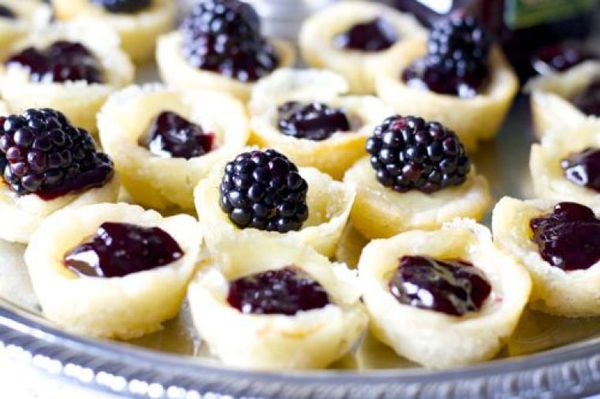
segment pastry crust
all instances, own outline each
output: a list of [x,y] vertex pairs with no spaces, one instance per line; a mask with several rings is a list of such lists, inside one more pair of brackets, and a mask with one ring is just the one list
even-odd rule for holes
[[385,238],[412,229],[431,230],[440,228],[442,224],[458,217],[466,217],[478,220],[483,217],[491,201],[488,183],[484,176],[476,174],[474,168],[462,185],[443,189],[434,193],[428,194],[415,190],[404,193],[399,193],[380,184],[376,179],[367,156],[357,162],[345,175],[344,182],[355,185],[357,189],[356,197],[351,215],[352,224],[362,235],[368,238]]
[[587,61],[579,65],[575,66],[564,72],[552,73],[532,79],[527,83],[525,90],[531,94],[530,101],[535,133],[538,138],[543,137],[549,130],[568,129],[574,127],[586,121],[597,124],[600,128],[600,117],[592,115],[587,115],[582,112],[569,101],[595,79],[600,79],[600,61]]
[[438,121],[456,132],[467,149],[472,150],[476,148],[478,140],[492,139],[497,132],[518,90],[518,79],[499,48],[496,46],[492,47],[490,55],[490,80],[484,93],[465,99],[457,96],[440,94],[431,91],[407,86],[401,79],[401,72],[416,60],[426,54],[426,41],[422,39],[412,39],[406,41],[394,49],[378,66],[378,73],[376,81],[377,93],[379,97],[401,115],[416,115],[428,120]]
[[25,36],[32,31],[46,27],[50,23],[52,16],[52,9],[48,5],[44,4],[37,0],[3,0],[2,5],[9,7],[16,15],[17,19],[0,18],[0,56],[4,57],[6,54],[6,49],[10,47],[15,41]]
[[540,256],[537,246],[531,239],[533,234],[530,227],[530,219],[551,213],[556,201],[550,200],[531,200],[523,201],[511,198],[505,197],[496,206],[493,213],[493,225],[494,239],[497,244],[520,262],[529,271],[533,283],[530,307],[552,314],[570,317],[583,317],[600,315],[600,298],[597,293],[600,286],[600,262],[585,270],[565,271],[548,263]]
[[[85,207],[58,211],[46,219],[31,240],[25,254],[25,258],[34,288],[46,317],[71,331],[95,337],[126,339],[137,337],[159,329],[162,323],[178,314],[189,281],[199,260],[201,236],[197,223],[191,216],[183,215],[164,218],[154,211],[146,211],[139,206],[124,204],[98,204]],[[90,236],[94,234],[99,226],[106,221],[121,222],[161,228],[175,239],[184,252],[182,258],[165,266],[120,277],[106,278],[77,276],[63,265],[64,254]]]
[[[149,84],[141,86],[132,86],[112,95],[98,115],[101,142],[104,148],[114,161],[124,186],[136,202],[147,207],[162,210],[177,208],[188,210],[194,210],[193,190],[199,181],[207,176],[215,165],[221,164],[234,157],[245,146],[249,136],[247,116],[244,107],[238,100],[223,93],[207,91],[188,91],[184,93],[158,84]],[[165,158],[154,155],[138,143],[145,136],[154,118],[162,112],[167,110],[173,111],[203,127],[205,132],[214,132],[218,148],[205,155],[187,160],[183,158]]]
[[[227,365],[257,369],[297,369],[322,368],[349,352],[366,327],[367,318],[360,300],[361,293],[354,274],[344,264],[333,263],[306,246],[280,239],[251,240],[246,238],[238,241],[236,250],[221,254],[220,260],[213,260],[210,266],[199,272],[189,287],[188,298],[195,326],[201,336],[208,344],[211,351]],[[245,314],[227,304],[228,281],[247,275],[284,267],[291,265],[298,267],[320,283],[328,294],[332,303],[323,308],[297,312],[294,316]]]
[[257,242],[275,237],[284,237],[293,242],[306,244],[326,256],[330,257],[334,255],[336,248],[348,219],[355,195],[354,187],[337,181],[313,168],[299,168],[299,174],[308,182],[307,204],[309,211],[309,217],[301,230],[288,232],[284,234],[260,230],[253,228],[240,229],[230,221],[228,215],[221,210],[219,203],[219,187],[223,174],[224,164],[214,170],[208,178],[202,181],[195,190],[194,195],[197,213],[204,232],[207,245],[212,254],[234,251],[240,240],[246,239]]
[[96,121],[96,114],[108,97],[111,92],[132,82],[134,77],[134,68],[126,54],[120,49],[118,35],[104,25],[84,19],[77,21],[52,25],[46,29],[35,32],[25,40],[18,43],[10,49],[11,55],[29,46],[46,47],[58,40],[68,40],[82,43],[97,57],[102,67],[104,84],[89,84],[84,81],[58,83],[30,82],[30,71],[18,64],[12,64],[8,66],[0,65],[0,91],[11,112],[20,113],[29,108],[51,108],[63,112],[75,126],[83,128],[92,133],[97,132]]
[[[157,45],[156,58],[160,75],[163,81],[172,86],[182,90],[197,89],[204,89],[224,91],[244,101],[249,99],[254,84],[242,82],[213,72],[196,68],[188,63],[181,51],[182,37],[178,30],[159,37]],[[280,67],[291,67],[295,62],[295,52],[293,46],[288,42],[272,40],[272,43],[280,59]]]
[[25,246],[20,244],[11,243],[0,239],[0,259],[3,259],[0,263],[0,297],[4,300],[8,301],[29,311],[36,311],[39,305],[33,290],[25,262],[23,258],[25,250]]
[[106,23],[118,32],[123,50],[130,56],[133,61],[139,64],[152,60],[155,52],[156,42],[159,36],[170,31],[175,23],[177,11],[177,2],[172,0],[153,0],[148,8],[133,14],[121,14],[107,12],[102,6],[92,3],[88,0],[53,0],[53,5],[59,19],[66,20],[81,17],[88,17]]
[[546,133],[540,144],[533,144],[530,157],[530,167],[533,186],[536,197],[541,198],[572,201],[581,203],[596,209],[600,207],[600,197],[597,192],[589,188],[577,185],[566,179],[560,164],[563,159],[574,153],[580,152],[590,147],[600,147],[600,126],[595,122],[587,120],[575,127],[569,128],[559,127]]
[[[348,168],[365,153],[364,147],[367,139],[376,125],[393,113],[377,97],[367,96],[344,96],[348,89],[348,83],[340,76],[330,71],[281,69],[258,82],[254,89],[250,103],[252,138],[252,142],[262,147],[274,148],[285,154],[298,165],[314,167],[340,180]],[[354,131],[336,133],[329,138],[321,141],[299,139],[282,134],[277,126],[277,107],[288,101],[321,102],[330,106],[343,109],[351,121],[355,119],[360,122],[360,127]]]
[[[471,220],[458,219],[433,232],[415,231],[400,234],[389,239],[372,241],[363,251],[359,265],[359,276],[363,289],[363,299],[371,318],[371,329],[378,338],[391,347],[400,355],[430,368],[445,368],[461,366],[492,358],[512,334],[529,297],[531,282],[526,270],[493,244],[489,230]],[[425,255],[440,259],[461,259],[469,262],[484,272],[492,287],[492,292],[480,311],[466,314],[460,317],[402,304],[390,293],[388,286],[389,278],[398,265],[398,259],[406,255]]]
[[[299,43],[303,59],[310,67],[329,69],[342,75],[348,80],[351,92],[355,94],[375,94],[375,75],[380,72],[375,66],[407,37],[426,37],[426,30],[411,14],[403,13],[382,4],[364,1],[347,1],[335,4],[314,15],[306,20],[303,25],[299,37]],[[356,24],[365,22],[381,16],[394,27],[399,37],[398,42],[387,50],[376,52],[367,52],[339,49],[335,47],[334,40],[336,36],[343,33]]]

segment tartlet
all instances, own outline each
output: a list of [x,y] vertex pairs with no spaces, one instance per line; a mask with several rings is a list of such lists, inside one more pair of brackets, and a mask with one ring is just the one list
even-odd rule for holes
[[52,16],[52,10],[48,5],[36,0],[4,0],[1,5],[14,14],[14,18],[4,17],[0,18],[0,55],[5,55],[6,49],[12,45],[17,40],[25,36],[30,32],[45,27],[50,23]]

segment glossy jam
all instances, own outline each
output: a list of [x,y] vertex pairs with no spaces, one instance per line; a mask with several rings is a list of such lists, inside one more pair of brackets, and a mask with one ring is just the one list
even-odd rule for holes
[[398,36],[393,26],[386,20],[382,18],[376,18],[367,22],[354,25],[346,32],[339,35],[334,39],[336,47],[340,49],[355,50],[366,52],[376,52],[388,49],[397,42]]
[[569,157],[561,162],[561,166],[567,179],[575,184],[592,189],[600,193],[600,149],[594,148],[589,148],[579,153],[573,154]]
[[123,223],[106,222],[101,225],[93,237],[74,248],[64,256],[64,265],[79,276],[106,277],[121,277],[134,273],[153,269],[173,262],[183,257],[184,253],[176,241],[165,231],[156,227],[145,227]]
[[576,203],[563,202],[556,205],[551,214],[531,219],[530,226],[533,232],[532,241],[537,244],[539,252],[543,259],[552,265],[567,271],[573,270],[586,269],[600,261],[600,221],[595,216],[591,209]]
[[243,277],[231,282],[227,298],[229,304],[243,313],[250,314],[273,314],[294,315],[299,312],[322,308],[330,303],[328,295],[321,284],[297,268],[290,266],[282,269],[272,270]]
[[558,44],[558,45],[543,47],[536,52],[532,58],[532,66],[539,74],[546,74],[553,71],[563,72],[587,60],[595,58],[595,56],[589,51],[580,46],[564,44]]
[[92,0],[92,2],[97,4],[103,7],[107,11],[111,13],[122,14],[133,14],[143,10],[147,8],[151,5],[151,0]]
[[319,141],[327,139],[336,132],[347,132],[351,130],[351,124],[349,119],[342,109],[332,108],[325,104],[316,102],[312,103],[288,102],[278,107],[278,125],[282,134],[288,135],[297,138]]
[[183,158],[188,159],[205,155],[214,149],[215,136],[211,133],[205,133],[201,126],[193,123],[173,112],[164,111],[155,119],[150,127],[148,136],[144,143],[151,153],[155,155],[167,158]]
[[18,18],[17,17],[13,10],[8,7],[4,5],[0,5],[0,18],[14,19]]
[[455,316],[460,316],[470,312],[479,311],[491,292],[491,286],[484,273],[469,263],[459,260],[447,260],[443,261],[426,256],[405,256],[400,259],[398,267],[389,282],[389,288],[393,296],[401,303],[424,309],[432,310]]
[[600,116],[600,78],[593,81],[583,90],[574,97],[572,101],[575,106],[580,110],[587,115]]

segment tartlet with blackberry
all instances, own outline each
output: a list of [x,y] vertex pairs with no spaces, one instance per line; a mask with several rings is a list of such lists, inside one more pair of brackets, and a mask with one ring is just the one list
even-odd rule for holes
[[471,17],[452,17],[435,24],[428,40],[422,39],[407,40],[396,48],[379,64],[376,81],[377,95],[401,114],[418,115],[426,119],[437,120],[455,131],[468,149],[475,149],[478,140],[491,139],[496,133],[507,112],[518,89],[518,80],[498,46],[492,43],[491,37],[477,20]]
[[349,167],[364,154],[364,145],[369,133],[377,123],[392,113],[379,99],[369,96],[347,96],[348,83],[340,76],[330,71],[281,69],[258,82],[253,91],[249,106],[251,115],[252,142],[263,147],[275,148],[285,154],[298,165],[314,167],[340,180]]
[[96,114],[111,93],[119,88],[132,82],[134,75],[134,68],[126,54],[120,49],[118,36],[106,26],[92,21],[81,21],[55,24],[47,28],[33,32],[27,39],[19,42],[10,48],[0,67],[0,91],[11,112],[18,113],[31,107],[45,107],[59,110],[65,114],[73,124],[92,133],[96,132]]
[[528,299],[531,287],[530,278],[522,266],[494,245],[489,229],[470,220],[458,219],[435,231],[410,231],[385,240],[376,240],[365,246],[359,262],[359,276],[363,289],[363,300],[371,318],[371,328],[376,337],[394,349],[396,353],[430,368],[446,368],[463,366],[492,358],[501,348],[515,329]]
[[238,100],[224,93],[205,91],[191,91],[184,93],[156,84],[149,84],[142,86],[132,86],[112,95],[99,113],[98,121],[102,146],[114,161],[124,186],[135,202],[142,205],[162,210],[173,208],[194,210],[193,191],[200,180],[208,176],[215,165],[222,163],[238,154],[245,145],[250,135],[245,108]]
[[352,186],[336,181],[329,176],[313,168],[299,168],[284,155],[272,149],[262,150],[250,150],[239,155],[224,166],[215,167],[215,171],[199,184],[195,191],[196,208],[209,250],[214,254],[222,252],[237,251],[238,241],[247,239],[258,242],[276,237],[284,237],[293,242],[307,244],[326,256],[333,256],[349,215],[356,192]]
[[160,35],[167,33],[172,29],[175,23],[177,8],[176,1],[170,0],[53,0],[53,6],[59,19],[68,20],[81,17],[90,18],[107,24],[117,31],[121,40],[121,46],[134,62],[141,63],[152,60],[154,56],[156,41]]
[[350,85],[350,92],[356,94],[373,94],[375,90],[375,76],[378,72],[377,63],[405,39],[416,36],[426,37],[426,31],[412,15],[403,13],[382,4],[364,1],[346,1],[332,5],[310,17],[304,22],[299,37],[299,42],[303,58],[310,67],[323,68],[337,72],[346,78]]
[[0,116],[0,166],[3,174],[0,180],[0,216],[4,222],[0,226],[0,238],[9,241],[26,243],[45,217],[58,210],[65,208],[72,209],[90,204],[104,202],[114,202],[117,198],[120,186],[118,179],[113,170],[113,163],[107,155],[98,151],[93,139],[87,131],[72,125],[62,113],[49,109],[29,109],[21,115]]
[[50,23],[52,16],[52,9],[47,5],[35,0],[3,0],[0,4],[0,54],[4,54],[7,48],[12,45],[15,41],[21,39],[32,31],[45,27]]
[[351,215],[352,225],[366,238],[385,238],[410,229],[432,230],[457,217],[482,218],[491,200],[487,180],[476,172],[461,142],[455,133],[438,122],[428,122],[418,117],[409,116],[403,117],[397,115],[388,118],[376,128],[366,144],[367,155],[346,172],[344,182],[355,185],[357,193]]
[[294,48],[290,43],[267,39],[261,34],[261,23],[258,15],[252,6],[239,0],[207,0],[195,4],[188,16],[184,19],[179,30],[160,37],[157,44],[157,61],[161,78],[168,84],[181,89],[213,89],[227,92],[245,101],[249,98],[252,87],[255,82],[279,68],[291,66],[295,60]]
[[257,240],[247,237],[238,241],[236,250],[212,260],[211,264],[200,271],[190,285],[188,292],[188,298],[195,326],[201,337],[208,345],[212,353],[227,365],[257,369],[296,369],[323,368],[350,351],[363,333],[368,320],[360,300],[361,292],[354,274],[344,264],[331,262],[325,257],[303,245],[283,239],[265,239]]
[[25,254],[25,258],[35,291],[45,316],[70,331],[96,337],[129,339],[160,329],[163,322],[177,315],[185,295],[187,286],[200,259],[201,235],[197,222],[192,216],[180,215],[164,218],[155,211],[147,211],[137,205],[122,204],[96,204],[74,209],[63,209],[49,216],[32,237]]

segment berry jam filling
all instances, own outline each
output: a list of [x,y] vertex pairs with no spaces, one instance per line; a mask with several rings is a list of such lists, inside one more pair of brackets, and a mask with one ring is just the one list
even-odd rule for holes
[[532,241],[538,246],[538,250],[543,259],[554,266],[567,271],[573,270],[586,269],[600,261],[600,222],[590,208],[576,203],[564,202],[556,205],[551,214],[531,219],[530,226],[533,232]]
[[597,116],[600,117],[600,77],[590,83],[586,88],[579,93],[572,99],[572,103],[581,111],[587,115]]
[[454,95],[466,98],[474,97],[483,90],[489,81],[489,53],[491,45],[491,37],[475,18],[470,17],[445,19],[435,25],[428,40],[428,51],[426,56],[416,61],[402,72],[402,79],[408,86],[431,91],[442,94]]
[[470,171],[470,161],[461,142],[454,132],[446,128],[438,122],[426,122],[422,118],[409,116],[405,117],[393,116],[388,118],[376,128],[372,136],[367,140],[366,150],[370,155],[370,164],[375,171],[377,180],[383,185],[401,193],[414,189],[427,193],[432,193],[448,187],[460,185],[464,183]]
[[0,167],[3,172],[3,178],[10,188],[19,195],[35,194],[45,200],[51,200],[66,194],[82,192],[88,189],[104,186],[113,177],[113,164],[108,156],[97,151],[94,141],[87,131],[72,126],[62,113],[49,109],[29,109],[20,116],[14,115],[0,118]]
[[585,61],[596,58],[596,56],[590,51],[577,45],[560,44],[558,45],[544,47],[537,51],[532,58],[532,65],[535,71],[543,75],[554,71],[559,72],[565,71]]
[[210,152],[214,147],[215,136],[211,133],[205,133],[201,127],[187,120],[174,112],[166,111],[160,114],[153,122],[149,130],[149,134],[142,144],[146,146],[152,154],[166,158],[183,158],[188,159],[201,156]]
[[189,15],[183,20],[182,29],[183,41],[182,46],[183,54],[190,64],[197,68],[214,72],[244,82],[253,82],[270,73],[279,65],[279,59],[274,48],[261,34],[260,20],[257,13],[249,4],[236,0],[206,0],[196,4]]
[[588,148],[579,153],[573,154],[569,157],[561,161],[561,167],[563,168],[565,177],[570,181],[577,185],[589,188],[594,190],[600,193],[600,149]]
[[89,83],[102,83],[102,79],[101,66],[98,60],[85,46],[80,43],[67,41],[57,41],[47,48],[43,50],[39,50],[33,47],[29,47],[23,50],[19,53],[11,56],[5,63],[5,65],[14,64],[19,64],[29,69],[31,75],[30,78],[32,82],[48,82],[85,81]]
[[461,316],[469,312],[479,311],[491,292],[491,286],[484,273],[467,262],[456,260],[441,261],[427,256],[404,256],[399,261],[399,265],[389,282],[389,288],[391,293],[400,303],[424,309],[432,310],[455,316]]
[[303,224],[308,218],[309,212],[306,202],[306,196],[308,189],[308,184],[299,173],[297,167],[286,157],[273,149],[268,149],[264,151],[253,151],[240,154],[231,162],[226,165],[225,172],[220,187],[220,206],[234,224],[241,228],[249,227],[269,231],[276,231],[282,233],[294,230],[300,230]]
[[397,42],[398,36],[393,26],[387,20],[378,17],[370,21],[355,25],[346,32],[339,35],[334,39],[335,46],[340,49],[357,50],[365,52],[376,52],[388,49]]
[[101,225],[93,237],[74,248],[64,256],[64,265],[79,276],[107,277],[121,277],[129,274],[153,269],[173,262],[183,257],[184,253],[176,241],[165,231],[156,227],[145,227],[124,223],[105,222]]
[[301,311],[323,308],[330,303],[329,297],[321,284],[302,271],[294,267],[286,267],[282,269],[268,271],[239,278],[230,283],[227,300],[230,305],[245,314],[280,314],[292,316]]
[[337,132],[347,132],[351,130],[350,122],[343,109],[333,108],[321,103],[315,102],[307,104],[291,101],[284,104],[278,107],[278,125],[281,132],[286,135],[301,139],[305,139],[317,141],[325,140]]
[[107,11],[111,13],[132,14],[147,8],[151,5],[151,0],[92,0],[92,2],[97,4],[103,7]]
[[0,5],[0,18],[12,19],[16,19],[17,17],[13,10],[8,7],[4,5]]

